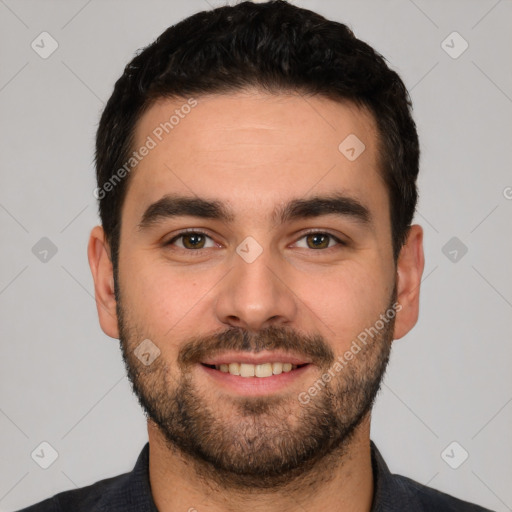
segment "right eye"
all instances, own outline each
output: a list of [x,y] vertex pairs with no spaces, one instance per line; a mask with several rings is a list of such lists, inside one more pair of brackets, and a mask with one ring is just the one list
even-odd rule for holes
[[[199,250],[201,249],[215,247],[216,245],[209,235],[201,231],[195,230],[187,230],[183,231],[164,244],[166,246],[175,245],[175,242],[181,239],[181,244],[176,244],[180,249],[189,250]],[[212,244],[209,247],[205,246],[206,240],[207,239],[211,240]]]

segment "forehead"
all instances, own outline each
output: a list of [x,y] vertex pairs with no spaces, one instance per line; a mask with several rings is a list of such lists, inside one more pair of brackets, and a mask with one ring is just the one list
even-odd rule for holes
[[235,210],[274,209],[275,205],[289,199],[324,193],[342,192],[378,205],[387,201],[384,183],[378,169],[377,131],[372,115],[349,102],[340,102],[317,96],[303,96],[299,94],[267,94],[255,91],[245,91],[240,93],[159,100],[148,109],[137,123],[133,150],[138,151],[145,146],[150,148],[133,169],[124,206],[132,212],[135,221],[150,204],[167,194],[179,194],[219,200]]

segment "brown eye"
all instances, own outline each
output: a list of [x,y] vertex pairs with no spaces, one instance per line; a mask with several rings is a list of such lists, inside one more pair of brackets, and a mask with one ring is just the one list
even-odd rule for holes
[[205,240],[205,237],[201,234],[195,233],[190,234],[182,235],[183,243],[184,247],[191,249],[203,248]]
[[341,245],[342,246],[347,245],[342,241],[333,235],[329,233],[323,232],[310,232],[302,236],[299,240],[305,239],[305,247],[300,245],[298,246],[307,249],[328,249],[332,248],[337,245]]
[[322,233],[316,233],[305,236],[309,247],[315,249],[321,249],[329,247],[329,242],[330,236]]
[[[202,232],[198,231],[191,231],[187,232],[183,232],[175,237],[165,244],[169,246],[174,245],[182,249],[193,250],[197,250],[215,246],[213,240],[209,236]],[[208,247],[206,244],[208,239],[211,239],[211,243]],[[176,242],[181,240],[181,243],[176,243]]]

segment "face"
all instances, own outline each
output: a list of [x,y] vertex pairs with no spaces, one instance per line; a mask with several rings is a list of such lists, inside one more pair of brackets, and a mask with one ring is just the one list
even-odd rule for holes
[[[100,312],[104,331],[120,339],[127,370],[140,402],[171,448],[201,466],[211,466],[224,484],[270,488],[310,470],[332,453],[342,451],[368,414],[386,365],[394,330],[397,293],[397,269],[392,253],[388,194],[379,171],[376,129],[371,115],[355,106],[317,97],[304,98],[297,95],[272,95],[251,91],[230,95],[220,95],[159,101],[144,114],[137,126],[134,148],[153,146],[133,169],[123,207],[117,282],[117,299],[102,309],[115,308],[110,317]],[[352,133],[366,146],[358,157],[338,146]]]

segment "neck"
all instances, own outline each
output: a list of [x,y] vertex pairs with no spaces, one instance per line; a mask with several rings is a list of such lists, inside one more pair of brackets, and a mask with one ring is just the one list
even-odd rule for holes
[[370,512],[373,495],[373,481],[369,435],[370,431],[370,417],[368,416],[358,427],[343,450],[343,454],[335,453],[328,455],[329,460],[323,461],[306,474],[274,490],[234,489],[220,486],[217,478],[208,479],[203,471],[198,471],[197,462],[186,457],[177,450],[170,448],[154,423],[148,420],[148,429],[150,450],[149,463],[149,477],[153,498],[159,512],[170,512],[176,510],[195,512],[234,512],[242,509],[253,512],[290,512],[298,509],[318,512],[327,510],[360,511]]

